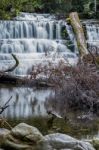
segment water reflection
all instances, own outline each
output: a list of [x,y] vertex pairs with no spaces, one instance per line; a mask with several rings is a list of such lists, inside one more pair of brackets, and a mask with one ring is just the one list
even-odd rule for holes
[[[46,99],[52,94],[53,96],[53,91],[49,89],[46,89],[34,90],[30,88],[11,87],[9,88],[1,88],[0,91],[0,106],[2,106],[12,95],[12,99],[10,102],[10,106],[4,111],[3,116],[9,120],[7,120],[11,125],[12,127],[21,122],[24,122],[28,124],[32,125],[36,127],[44,134],[52,133],[57,132],[65,133],[74,137],[82,139],[91,139],[94,137],[99,137],[99,120],[92,120],[88,122],[88,120],[85,124],[85,121],[79,121],[75,119],[71,119],[69,118],[73,115],[70,114],[68,115],[69,119],[67,122],[64,118],[58,118],[56,117],[53,121],[52,125],[49,129],[49,125],[48,123],[51,118],[51,116],[48,116],[46,113],[46,109],[53,108],[50,106],[53,106],[53,103],[48,103],[48,106],[46,102]],[[57,103],[54,108],[54,111],[59,114],[60,113],[59,108]]]
[[44,103],[46,99],[52,92],[51,90],[37,90],[33,91],[35,90],[28,88],[1,88],[0,91],[0,106],[4,106],[3,105],[12,95],[12,100],[10,102],[10,106],[4,111],[3,116],[7,118],[19,118],[24,117],[24,118],[36,116],[45,116],[46,114],[46,110],[44,104]]

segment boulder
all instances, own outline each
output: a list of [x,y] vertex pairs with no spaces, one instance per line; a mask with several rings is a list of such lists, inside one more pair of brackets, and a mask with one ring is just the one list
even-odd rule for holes
[[35,143],[36,142],[42,139],[43,137],[43,136],[38,129],[32,126],[28,125],[24,123],[20,123],[20,124],[13,128],[11,132],[11,136],[12,135],[17,138],[22,139],[26,140],[25,141],[27,140],[28,142],[29,140]]
[[97,149],[95,150],[99,150],[99,138],[94,138],[92,142],[93,146]]
[[7,136],[5,141],[3,145],[3,147],[6,149],[7,148],[21,150],[32,150],[36,149],[36,145],[37,146],[39,141],[44,139],[43,136],[37,128],[31,126],[24,123],[20,123],[20,124],[13,128]]
[[45,147],[49,145],[49,150],[79,150],[77,149],[82,150],[95,150],[91,144],[87,142],[80,141],[76,139],[64,134],[57,133],[55,134],[46,135],[45,138],[43,145],[43,149],[41,150],[47,150],[44,148],[44,144],[45,142]]
[[4,141],[5,141],[6,137],[10,132],[10,131],[4,128],[0,128],[0,144],[1,146]]

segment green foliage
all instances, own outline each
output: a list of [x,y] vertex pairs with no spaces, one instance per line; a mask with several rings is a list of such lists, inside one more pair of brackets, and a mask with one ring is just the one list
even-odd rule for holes
[[[0,0],[0,19],[10,19],[19,14],[19,12],[23,11],[28,12],[34,12],[49,13],[64,14],[69,13],[71,11],[85,12],[86,8],[87,9],[89,14],[89,11],[93,11],[90,9],[92,8],[93,10],[94,4],[93,0]],[[97,0],[98,3],[99,0]]]
[[[31,12],[29,11],[33,12],[37,10],[38,9],[42,9],[43,7],[42,0],[1,0],[0,3],[0,19],[10,19],[15,16],[19,14],[20,11],[26,11]],[[31,6],[31,10],[30,8]]]

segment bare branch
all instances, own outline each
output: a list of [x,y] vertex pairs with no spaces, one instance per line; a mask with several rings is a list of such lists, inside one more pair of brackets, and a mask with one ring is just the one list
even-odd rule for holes
[[9,103],[12,98],[12,95],[7,102],[1,107],[0,108],[1,109],[0,114],[2,114],[5,109],[9,107],[8,103]]
[[6,70],[2,72],[11,72],[16,69],[16,68],[19,64],[19,60],[17,58],[14,54],[11,54],[15,61],[16,62],[15,65],[10,68],[9,68]]

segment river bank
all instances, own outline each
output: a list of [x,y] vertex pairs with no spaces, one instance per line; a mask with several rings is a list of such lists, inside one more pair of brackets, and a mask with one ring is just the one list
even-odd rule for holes
[[[14,149],[20,150],[18,149],[33,150],[47,150],[45,149],[51,150],[55,149],[56,150],[68,149],[68,148],[72,150],[72,149],[87,150],[95,150],[91,144],[87,142],[78,140],[71,137],[67,135],[59,133],[50,134],[45,136],[42,135],[37,128],[30,126],[24,123],[20,123],[22,124],[19,124],[15,127],[10,130],[10,131],[5,129],[1,129],[0,138],[1,139],[0,142],[1,147],[5,149],[11,149],[16,150]],[[98,150],[98,139],[97,138],[97,143],[95,139],[90,141],[92,142],[94,146],[97,147],[97,150]]]

